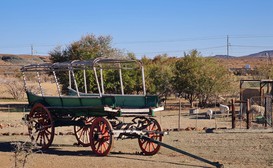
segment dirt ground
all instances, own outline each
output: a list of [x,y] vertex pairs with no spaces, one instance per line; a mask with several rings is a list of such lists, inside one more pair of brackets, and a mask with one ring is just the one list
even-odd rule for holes
[[[214,119],[206,119],[203,114],[208,109],[200,109],[200,115],[189,115],[188,110],[183,110],[181,114],[180,127],[183,131],[175,131],[178,127],[178,111],[168,111],[158,112],[156,118],[165,130],[171,130],[168,135],[163,136],[163,142],[177,148],[214,162],[224,163],[224,167],[236,168],[243,167],[248,168],[273,167],[273,133],[272,129],[247,130],[241,129],[231,130],[231,123],[229,117],[223,117],[219,116]],[[27,157],[26,168],[34,167],[45,168],[64,168],[87,167],[110,167],[114,168],[127,167],[155,167],[159,168],[174,167],[184,168],[197,167],[215,167],[211,165],[192,158],[163,147],[160,149],[159,153],[153,156],[145,156],[141,155],[137,140],[114,140],[114,145],[109,156],[105,157],[98,157],[93,154],[90,147],[81,147],[73,145],[77,139],[72,135],[65,135],[73,131],[73,127],[61,127],[56,129],[56,135],[54,139],[53,144],[47,151],[39,152],[34,152]],[[9,112],[0,112],[0,168],[8,168],[15,167],[14,147],[10,143],[20,141],[22,142],[29,141],[29,137],[26,135],[27,131],[27,127],[22,123],[21,119],[25,113]],[[211,133],[206,133],[205,128],[226,128],[228,129],[219,129]],[[237,129],[243,124],[237,123]],[[190,129],[194,129],[194,131],[186,131]],[[65,134],[60,136],[60,132]],[[21,164],[16,167],[22,167]]]

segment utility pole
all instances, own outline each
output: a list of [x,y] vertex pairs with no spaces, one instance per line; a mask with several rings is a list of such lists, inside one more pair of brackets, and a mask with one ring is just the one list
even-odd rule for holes
[[229,49],[230,45],[229,40],[229,36],[227,34],[227,58],[229,58]]
[[31,45],[31,53],[32,57],[34,55],[34,51],[32,43]]

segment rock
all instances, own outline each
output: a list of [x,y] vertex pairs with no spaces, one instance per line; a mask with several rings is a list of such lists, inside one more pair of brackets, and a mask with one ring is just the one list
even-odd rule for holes
[[168,129],[164,129],[162,130],[168,132],[173,130],[168,128],[166,128]]
[[19,135],[19,133],[13,133],[10,135],[14,136],[15,135]]
[[184,130],[188,131],[192,131],[192,128],[190,127],[188,127]]
[[72,132],[67,132],[66,135],[74,135],[74,133]]
[[206,131],[206,133],[213,133],[214,128],[207,128]]

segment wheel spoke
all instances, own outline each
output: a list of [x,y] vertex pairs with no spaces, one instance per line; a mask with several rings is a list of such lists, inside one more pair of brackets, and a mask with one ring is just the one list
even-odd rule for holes
[[153,147],[153,150],[156,149],[155,143],[151,142],[151,146]]
[[35,141],[37,142],[40,136],[40,132],[39,131],[37,137]]
[[144,143],[145,145],[144,149],[147,149],[148,143],[148,141],[145,141]]
[[81,131],[79,135],[79,139],[81,139],[83,135],[83,131]]
[[148,148],[149,150],[147,151],[151,152],[152,151],[151,148],[151,142],[149,140],[148,145],[149,143]]
[[76,132],[76,133],[80,132],[83,128],[84,127],[79,127],[79,128]]
[[99,142],[100,141],[95,141],[94,144],[96,147],[97,145]]
[[98,152],[103,153],[101,149],[102,149],[102,141],[100,139],[98,147]]
[[38,144],[42,145],[42,140],[43,136],[41,131],[40,138],[40,143]]
[[106,151],[108,147],[107,141],[103,143],[104,151]]
[[50,138],[47,136],[50,135],[45,132],[45,136],[48,142],[50,141]]
[[43,136],[43,146],[47,145],[46,144],[45,134],[43,134],[42,138]]
[[85,142],[86,132],[84,129],[82,132],[82,141]]

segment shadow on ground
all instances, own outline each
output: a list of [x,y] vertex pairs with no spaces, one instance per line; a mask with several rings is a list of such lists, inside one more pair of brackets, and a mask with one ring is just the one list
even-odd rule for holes
[[[59,155],[57,156],[84,156],[97,157],[91,150],[90,147],[88,147],[90,150],[80,150],[84,148],[86,149],[86,147],[81,147],[72,145],[52,145],[49,149],[42,151],[38,150],[34,150],[35,153],[38,154]],[[145,158],[147,156],[145,156],[140,153],[133,153],[115,152],[111,152],[107,157],[115,158],[120,159],[135,160],[143,162],[158,162],[172,165],[181,166],[193,167],[197,167],[210,168],[208,167],[200,166],[187,163],[181,163],[169,161],[165,161],[153,160],[149,157]],[[14,151],[14,147],[11,142],[0,142],[0,152],[12,152]],[[133,155],[138,156],[138,157],[134,157],[132,158]],[[139,157],[140,156],[144,156],[143,157]]]

